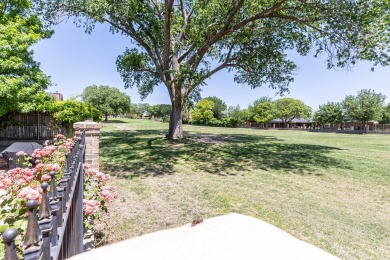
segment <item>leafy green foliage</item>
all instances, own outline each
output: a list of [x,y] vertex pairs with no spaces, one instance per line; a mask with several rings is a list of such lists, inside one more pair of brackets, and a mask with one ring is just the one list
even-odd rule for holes
[[54,102],[49,108],[48,106],[48,112],[52,113],[54,118],[64,125],[69,126],[76,122],[82,121],[88,118],[92,118],[96,123],[102,120],[101,116],[101,112],[92,106],[92,105],[81,102],[74,99],[68,99],[70,100],[58,101]]
[[92,85],[84,89],[82,96],[83,101],[90,104],[94,107],[101,111],[105,116],[106,122],[108,115],[113,115],[124,114],[130,110],[130,97],[124,93],[120,92],[117,88],[106,86],[101,85],[101,86]]
[[223,119],[224,125],[226,126],[235,127],[242,124],[250,119],[250,114],[248,109],[241,110],[239,105],[235,106],[229,106],[227,110],[227,117]]
[[110,24],[112,32],[128,36],[136,47],[125,51],[117,60],[117,68],[127,87],[137,86],[142,98],[151,93],[155,87],[161,83],[166,86],[173,106],[173,110],[168,137],[179,138],[183,136],[180,113],[185,100],[195,93],[199,93],[201,87],[205,85],[205,80],[224,69],[235,72],[235,82],[248,84],[253,88],[265,85],[286,93],[297,66],[287,56],[288,50],[295,50],[302,55],[306,55],[312,50],[315,56],[322,55],[326,56],[328,68],[339,67],[347,67],[362,59],[371,61],[375,65],[389,65],[390,36],[389,25],[390,2],[385,0],[328,1],[318,0],[307,1],[297,0],[254,0],[250,1],[238,0],[214,0],[204,1],[182,0],[150,1],[122,0],[114,1],[92,0],[36,0],[45,11],[45,17],[56,23],[64,14],[77,17],[76,21],[83,24],[89,33],[97,22]]
[[311,117],[311,113],[312,111],[310,107],[306,105],[301,101],[297,99],[289,98],[284,98],[274,101],[274,114],[275,118],[279,118],[284,122],[282,123],[287,123],[291,122],[292,119],[302,117],[308,119]]
[[388,104],[384,107],[382,114],[382,117],[380,121],[380,123],[385,124],[390,124],[390,103]]
[[212,97],[208,97],[203,99],[213,101],[214,105],[213,112],[213,117],[219,120],[221,120],[224,116],[224,114],[223,114],[227,108],[226,103],[219,98],[214,96]]
[[20,1],[1,1],[0,4],[0,98],[0,116],[10,112],[10,111],[27,112],[34,110],[40,110],[44,102],[51,99],[43,90],[50,84],[49,78],[41,71],[37,62],[33,60],[33,51],[29,48],[37,42],[42,39],[50,37],[52,33],[31,9],[32,1],[22,0]]
[[274,113],[274,104],[272,103],[272,99],[268,97],[261,97],[253,102],[253,104],[248,107],[248,109],[250,113],[250,120],[254,120],[257,124],[266,123],[275,118]]
[[164,121],[162,122],[168,122],[169,120],[171,109],[171,105],[167,104],[158,104],[150,107],[148,111],[149,111],[150,115],[156,117],[156,118],[160,118]]
[[207,125],[216,120],[213,116],[214,103],[210,100],[203,99],[196,104],[196,108],[193,110],[192,115],[192,122],[195,124]]
[[126,113],[127,117],[129,117],[135,119],[142,118],[144,113],[147,112],[149,112],[150,105],[147,103],[133,103],[129,105],[131,106],[130,107],[128,113]]
[[319,108],[314,114],[314,121],[321,124],[330,123],[340,123],[345,122],[345,117],[343,113],[342,104],[337,102],[329,102],[327,103],[319,106]]
[[384,103],[386,96],[380,93],[376,93],[374,90],[368,89],[363,89],[358,92],[357,96],[350,95],[346,96],[342,103],[343,109],[344,107],[346,117],[352,120],[360,122],[364,125],[366,125],[368,121],[373,120],[380,120],[382,116],[382,112],[384,107]]

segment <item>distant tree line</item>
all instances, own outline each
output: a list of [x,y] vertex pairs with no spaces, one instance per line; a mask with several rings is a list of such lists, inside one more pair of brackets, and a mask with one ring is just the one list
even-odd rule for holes
[[[282,98],[274,100],[268,97],[260,97],[253,102],[245,109],[241,109],[239,105],[233,106],[227,106],[225,102],[219,98],[214,96],[204,98],[195,103],[187,102],[183,111],[183,122],[199,125],[235,127],[249,123],[257,125],[266,124],[277,118],[285,127],[295,119],[303,118],[310,121],[318,127],[322,127],[326,124],[353,122],[357,122],[366,127],[369,121],[374,120],[384,124],[390,124],[390,103],[386,105],[384,103],[386,96],[369,89],[364,89],[358,92],[356,96],[348,95],[340,102],[328,102],[319,106],[319,108],[313,113],[312,108],[300,100],[292,98]],[[131,118],[153,118],[168,123],[172,105],[166,104],[150,105],[147,103],[141,103],[137,104],[131,104],[127,116]]]
[[313,113],[312,108],[308,106],[300,100],[291,98],[284,98],[273,100],[268,97],[261,97],[249,105],[247,109],[242,109],[238,106],[233,106],[227,107],[225,103],[220,99],[216,97],[211,97],[205,98],[199,101],[191,112],[191,118],[190,122],[194,124],[216,126],[225,126],[234,127],[249,122],[259,125],[278,119],[286,126],[296,118],[303,118],[311,121],[316,125],[321,127],[326,124],[338,123],[342,124],[348,122],[358,122],[367,127],[368,122],[374,120],[384,124],[390,124],[390,103],[385,105],[386,96],[369,89],[364,89],[358,92],[356,96],[351,95],[347,95],[342,102],[328,102],[322,105]]
[[342,124],[348,122],[359,122],[366,128],[369,121],[377,121],[383,124],[390,124],[390,103],[385,105],[386,96],[380,93],[377,93],[370,89],[363,89],[358,92],[356,96],[348,95],[340,102],[329,102],[320,106],[318,110],[314,114],[313,120],[319,124],[322,125],[329,123],[338,123]]

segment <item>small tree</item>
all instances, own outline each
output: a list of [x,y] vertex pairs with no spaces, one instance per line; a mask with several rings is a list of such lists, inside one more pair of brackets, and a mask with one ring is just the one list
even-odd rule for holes
[[208,97],[203,99],[213,101],[214,105],[213,112],[214,119],[215,118],[219,120],[221,120],[222,119],[224,115],[223,113],[227,108],[227,107],[226,103],[219,98],[214,96],[212,97]]
[[345,117],[343,113],[342,104],[338,102],[329,102],[327,103],[319,106],[319,109],[315,112],[314,117],[314,121],[322,125],[326,123],[342,123],[345,121]]
[[295,118],[300,118],[302,117],[308,119],[311,117],[311,113],[312,111],[310,107],[306,105],[301,101],[297,99],[289,98],[283,98],[275,101],[274,102],[274,114],[275,118],[278,118],[282,120],[282,121],[285,126],[289,123]]
[[196,124],[206,125],[208,124],[214,119],[213,114],[214,103],[210,100],[203,99],[196,104],[196,107],[192,113],[192,122]]
[[107,121],[109,115],[115,115],[128,112],[130,109],[130,97],[125,94],[120,92],[117,88],[102,85],[100,86],[93,85],[88,87],[83,91],[82,96],[83,101],[90,104],[101,111],[105,117],[105,121]]
[[150,115],[155,117],[163,119],[164,122],[168,121],[169,119],[171,109],[171,105],[167,104],[158,104],[150,107],[149,108],[148,112],[149,110]]
[[381,120],[382,114],[384,107],[384,103],[386,96],[380,93],[375,93],[375,91],[370,89],[363,89],[358,92],[357,96],[350,95],[346,96],[342,103],[346,115],[349,119],[361,122],[363,126],[367,129],[367,125],[368,121],[373,120]]
[[248,111],[249,110],[251,115],[251,119],[255,121],[257,124],[266,123],[275,118],[274,113],[274,104],[272,103],[272,99],[268,97],[261,97],[253,102],[253,104],[248,107]]

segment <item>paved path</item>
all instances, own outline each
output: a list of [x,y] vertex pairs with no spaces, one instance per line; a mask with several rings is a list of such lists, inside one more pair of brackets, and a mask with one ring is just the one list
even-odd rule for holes
[[239,260],[256,259],[286,259],[290,260],[295,259],[314,259],[318,260],[323,259],[339,259],[334,256],[308,243],[302,241],[294,237],[280,229],[268,223],[258,219],[238,214],[233,213],[223,216],[207,219],[193,227],[189,224],[178,228],[160,231],[117,243],[90,251],[71,258],[72,260],[101,259],[135,259],[139,260],[143,259],[196,260],[220,260],[226,260],[235,259]]

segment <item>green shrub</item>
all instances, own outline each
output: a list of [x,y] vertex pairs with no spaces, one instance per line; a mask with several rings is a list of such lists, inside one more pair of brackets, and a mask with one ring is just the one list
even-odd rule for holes
[[222,119],[222,125],[226,127],[236,127],[241,123],[238,120],[232,117],[227,117]]
[[68,99],[70,100],[60,101],[54,102],[48,109],[55,119],[65,126],[69,126],[76,122],[82,121],[88,118],[92,118],[94,121],[98,122],[102,120],[102,113],[98,110],[90,105],[86,105],[85,103],[78,101],[74,99]]

